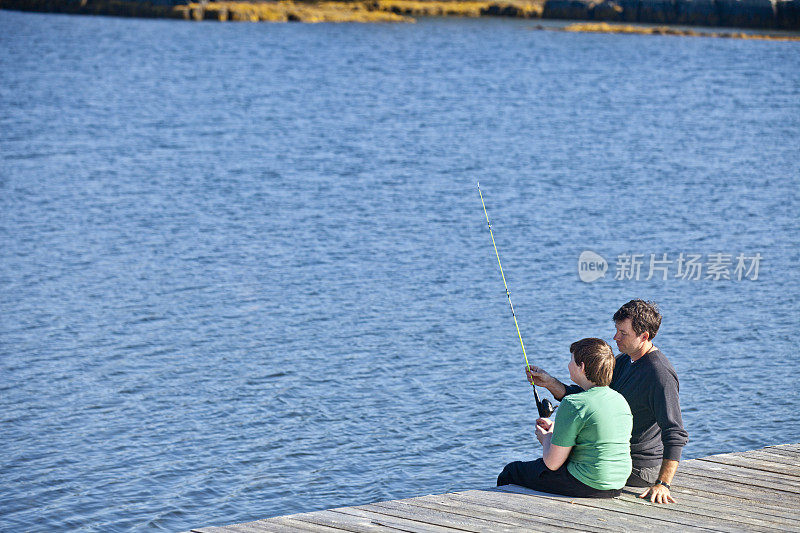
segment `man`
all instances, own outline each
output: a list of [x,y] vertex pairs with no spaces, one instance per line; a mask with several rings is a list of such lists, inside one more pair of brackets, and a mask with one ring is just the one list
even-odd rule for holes
[[[661,316],[655,304],[636,299],[625,304],[612,316],[616,326],[614,339],[621,354],[617,356],[610,388],[618,392],[628,401],[633,417],[633,426],[630,444],[633,469],[627,482],[628,486],[649,487],[639,496],[656,503],[676,502],[670,493],[669,486],[676,472],[683,446],[688,442],[688,435],[683,426],[678,395],[679,383],[674,368],[661,351],[652,342],[660,326]],[[528,378],[538,385],[547,388],[556,399],[560,400],[566,395],[581,392],[580,387],[565,385],[540,368],[531,366],[527,371]]]

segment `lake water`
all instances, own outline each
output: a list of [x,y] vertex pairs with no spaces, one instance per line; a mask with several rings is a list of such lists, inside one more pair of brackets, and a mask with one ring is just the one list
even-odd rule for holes
[[[800,309],[800,43],[540,32],[520,20],[425,20],[413,25],[224,24],[0,12],[0,531],[175,531],[326,508],[492,485],[506,461],[540,456],[532,431],[535,408],[475,184],[480,181],[530,359],[567,381],[568,344],[584,336],[613,337],[612,313],[629,298],[658,300],[665,318],[656,342],[679,370],[689,458],[800,440],[800,411],[794,343]],[[607,260],[606,276],[589,284],[579,279],[578,258],[587,249]],[[702,267],[699,280],[678,258]],[[641,261],[639,280],[626,264]]]

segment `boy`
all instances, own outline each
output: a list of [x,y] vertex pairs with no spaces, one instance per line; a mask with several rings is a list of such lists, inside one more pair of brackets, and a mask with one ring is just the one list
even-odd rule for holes
[[568,366],[570,377],[584,391],[564,397],[557,411],[555,422],[544,418],[537,419],[536,436],[543,447],[543,458],[535,461],[509,463],[498,477],[497,485],[516,484],[536,490],[569,496],[605,498],[618,496],[631,472],[630,441],[632,426],[632,416],[628,404],[620,394],[609,388],[614,369],[615,359],[611,347],[600,338],[585,338],[570,345],[571,358]]

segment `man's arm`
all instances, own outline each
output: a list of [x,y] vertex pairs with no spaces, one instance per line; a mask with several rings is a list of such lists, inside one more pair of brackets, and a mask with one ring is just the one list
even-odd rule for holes
[[[675,503],[676,500],[671,496],[670,489],[662,484],[658,483],[650,487],[638,497],[645,498],[649,495],[651,503]],[[679,462],[678,460],[663,459],[658,478],[658,480],[670,485],[677,470]]]
[[[661,437],[664,449],[662,463],[658,478],[663,483],[670,484],[677,470],[683,446],[688,442],[688,434],[683,427],[678,391],[678,385],[677,376],[662,370],[658,376],[658,385],[655,389],[654,400],[654,414],[661,431]],[[675,502],[670,493],[669,488],[658,482],[639,496],[643,498],[650,496],[650,501],[656,503],[668,503]]]

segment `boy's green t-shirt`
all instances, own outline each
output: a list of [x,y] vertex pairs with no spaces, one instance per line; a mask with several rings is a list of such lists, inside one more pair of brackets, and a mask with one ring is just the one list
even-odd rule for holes
[[576,478],[585,484],[599,490],[619,489],[624,486],[631,472],[630,442],[632,426],[632,413],[623,396],[606,386],[592,388],[583,392],[566,396],[558,407],[551,443],[563,447],[573,447],[568,459],[567,469]]

